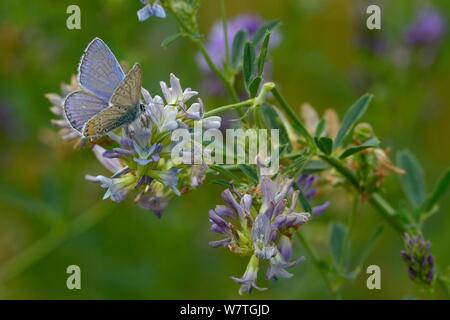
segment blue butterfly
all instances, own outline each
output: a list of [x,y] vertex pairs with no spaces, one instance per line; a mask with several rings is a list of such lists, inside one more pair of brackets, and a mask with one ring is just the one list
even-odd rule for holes
[[85,138],[96,138],[124,125],[129,124],[138,118],[141,113],[145,111],[145,106],[140,103],[141,87],[141,68],[137,62],[129,72],[125,75],[119,63],[107,45],[100,38],[95,38],[87,47],[81,59],[78,74],[78,81],[82,89],[69,94],[64,101],[64,113],[71,126]]

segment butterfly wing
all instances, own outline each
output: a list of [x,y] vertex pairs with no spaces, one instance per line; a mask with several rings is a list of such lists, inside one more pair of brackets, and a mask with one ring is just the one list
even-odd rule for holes
[[125,75],[119,63],[107,45],[100,38],[96,38],[90,42],[86,49],[79,66],[79,84],[88,91],[94,94],[106,102],[108,102],[116,88],[121,84],[125,77]]
[[136,119],[138,114],[138,106],[128,107],[117,105],[111,105],[104,109],[87,121],[82,131],[83,136],[88,137],[98,137],[108,133],[109,132],[126,124],[130,123]]
[[104,109],[108,107],[108,104],[99,98],[87,92],[83,91],[75,91],[68,95],[65,100],[63,107],[66,118],[72,127],[79,132],[82,133],[83,127],[87,121],[100,112]]
[[135,106],[139,104],[140,97],[141,91],[141,83],[142,79],[141,72],[141,67],[137,62],[127,74],[123,82],[117,87],[112,96],[110,102],[112,105],[131,106]]
[[135,64],[131,70],[129,71],[124,80],[117,88],[114,92],[111,98],[109,107],[101,111],[90,119],[83,128],[83,135],[86,137],[96,137],[107,133],[123,125],[128,124],[135,120],[138,116],[139,104],[141,89],[141,69],[139,64]]

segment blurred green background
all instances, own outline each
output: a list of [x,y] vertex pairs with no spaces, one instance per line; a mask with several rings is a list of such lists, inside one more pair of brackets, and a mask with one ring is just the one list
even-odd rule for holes
[[[161,80],[167,81],[170,72],[174,72],[186,86],[201,90],[202,75],[195,62],[196,51],[186,39],[179,40],[166,49],[160,47],[161,40],[178,30],[172,19],[151,19],[142,24],[137,21],[136,12],[142,6],[138,0],[66,1],[19,1],[0,2],[0,171],[0,270],[8,268],[8,279],[0,284],[0,297],[12,299],[63,298],[111,299],[228,298],[238,298],[238,287],[229,277],[243,275],[247,261],[226,251],[209,248],[208,241],[216,238],[209,232],[208,209],[220,202],[220,187],[206,183],[195,191],[172,202],[161,220],[134,205],[130,199],[120,204],[101,201],[102,189],[84,180],[84,174],[107,174],[89,150],[75,151],[70,144],[62,142],[50,122],[49,104],[43,93],[58,92],[61,81],[67,82],[76,70],[82,52],[93,36],[101,37],[120,60],[139,61],[143,68],[144,86],[153,93]],[[448,103],[450,96],[450,44],[447,37],[437,48],[433,63],[425,65],[413,56],[409,64],[403,65],[392,49],[378,55],[360,44],[380,37],[391,48],[401,48],[405,29],[423,3],[431,3],[447,20],[450,15],[450,1],[341,1],[321,0],[245,1],[229,0],[227,4],[229,18],[245,13],[256,14],[267,20],[276,18],[282,20],[282,42],[272,53],[273,77],[294,107],[307,101],[321,111],[331,107],[341,113],[364,92],[373,92],[376,97],[365,117],[373,126],[385,145],[397,150],[407,147],[413,151],[424,166],[430,191],[440,173],[450,164],[450,110]],[[382,290],[369,291],[366,287],[366,275],[363,271],[355,281],[344,286],[343,297],[355,299],[445,298],[439,290],[434,293],[421,292],[408,278],[405,265],[398,256],[403,244],[400,239],[388,226],[365,264],[378,264],[382,271]],[[293,270],[294,278],[269,284],[262,280],[260,284],[271,289],[243,298],[273,298],[278,299],[331,298],[317,270],[307,262]],[[333,204],[321,219],[305,226],[304,231],[323,257],[328,257],[327,236],[329,221],[346,220],[350,211],[350,199],[337,190],[331,196]],[[432,241],[432,251],[440,268],[450,265],[450,202],[447,196],[439,213],[430,220],[425,229],[425,236]],[[367,204],[359,210],[354,246],[359,249],[381,218]],[[218,1],[208,0],[203,3],[199,16],[200,29],[206,34],[218,16]],[[382,30],[369,32],[365,27],[366,8],[369,3],[382,5]],[[69,291],[66,287],[66,267],[72,264],[80,265],[82,272],[82,290]],[[80,5],[82,30],[66,29],[66,7],[71,4]],[[390,200],[396,205],[402,197],[397,177],[390,175],[385,186]],[[227,102],[202,91],[201,96],[207,105],[218,105]],[[71,221],[82,215],[100,217],[98,221],[87,218],[73,228]],[[74,235],[63,241],[69,232]],[[295,254],[305,254],[299,248]]]

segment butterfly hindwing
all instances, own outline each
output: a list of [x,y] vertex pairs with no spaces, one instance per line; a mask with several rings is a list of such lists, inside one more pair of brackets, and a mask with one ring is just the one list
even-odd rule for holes
[[135,64],[131,70],[127,74],[123,81],[114,92],[110,101],[110,106],[100,112],[87,121],[83,129],[83,135],[87,137],[96,137],[107,133],[125,124],[129,124],[137,118],[139,110],[139,104],[141,89],[141,70],[139,64]]
[[87,47],[79,65],[79,84],[88,91],[94,94],[106,102],[110,102],[109,101],[116,88],[121,84],[125,77],[125,75],[119,63],[107,45],[100,38],[95,38]]
[[104,109],[108,107],[108,104],[99,98],[89,93],[82,91],[75,91],[68,95],[65,100],[63,108],[65,116],[68,121],[72,127],[76,130],[81,133],[84,125],[87,121],[100,112]]
[[141,83],[142,79],[141,72],[141,67],[137,62],[128,73],[122,83],[117,87],[112,96],[110,102],[112,105],[131,106],[135,106],[139,104],[140,97],[141,91]]
[[87,121],[84,127],[82,132],[83,136],[88,137],[97,137],[105,134],[125,124],[129,124],[137,118],[138,114],[138,105],[133,106],[111,105],[104,109]]

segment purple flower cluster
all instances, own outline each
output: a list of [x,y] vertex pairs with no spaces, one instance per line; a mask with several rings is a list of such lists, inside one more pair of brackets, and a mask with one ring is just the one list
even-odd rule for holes
[[[212,60],[215,65],[221,66],[225,58],[225,36],[222,22],[217,20],[212,27],[207,39],[206,46],[208,52]],[[263,23],[262,19],[255,15],[245,14],[246,15],[241,15],[228,22],[228,43],[231,45],[236,34],[241,30],[246,31],[249,37],[253,36]],[[211,72],[205,60],[200,55],[198,59],[200,68],[206,72]]]
[[144,4],[144,7],[137,11],[138,20],[141,22],[145,21],[151,17],[153,16],[161,18],[166,18],[166,14],[164,8],[160,5],[159,0],[154,1],[152,5],[146,0],[141,0],[141,3]]
[[405,250],[401,251],[401,256],[408,266],[408,272],[409,276],[412,280],[422,284],[430,285],[433,282],[435,274],[434,259],[431,253],[430,246],[430,242],[425,240],[422,235],[411,236],[407,234],[404,234]]
[[73,128],[65,118],[63,108],[64,101],[67,96],[71,93],[79,89],[76,77],[73,75],[69,84],[63,83],[61,85],[61,93],[48,93],[44,95],[51,104],[50,110],[56,118],[51,120],[51,123],[55,126],[60,129],[59,134],[63,140],[68,141],[77,141],[78,144],[80,144],[80,133]]
[[[213,25],[206,41],[206,49],[213,63],[217,66],[221,67],[225,60],[226,49],[225,48],[225,36],[222,21],[216,21]],[[231,50],[233,39],[240,30],[247,32],[248,39],[252,38],[264,22],[261,18],[255,15],[247,14],[240,15],[229,21],[227,25],[228,33],[229,50]],[[219,94],[223,92],[223,86],[213,75],[208,65],[203,57],[199,54],[197,57],[197,62],[200,68],[205,74],[207,78],[205,82],[205,87],[210,93]],[[270,46],[272,48],[277,47],[281,40],[281,36],[277,31],[271,33]],[[268,63],[265,70],[266,78],[270,70],[270,64]]]
[[446,34],[447,30],[447,24],[445,19],[440,12],[435,9],[431,7],[425,7],[418,11],[414,21],[410,25],[407,30],[406,35],[406,40],[408,44],[415,46],[424,46],[433,45],[437,44],[443,40]]
[[[221,196],[226,205],[218,205],[214,210],[210,210],[209,217],[211,224],[211,231],[223,235],[222,239],[210,242],[211,247],[218,247],[222,246],[234,253],[244,256],[251,256],[246,271],[241,278],[232,277],[232,279],[240,285],[239,293],[250,292],[254,289],[262,290],[256,283],[260,262],[265,261],[269,262],[266,274],[266,279],[289,278],[293,275],[286,270],[304,261],[303,257],[292,260],[292,244],[291,237],[301,226],[310,220],[312,214],[298,210],[299,190],[294,190],[294,180],[284,177],[278,176],[274,179],[268,176],[261,176],[259,185],[244,192],[234,189],[226,189]],[[315,195],[316,191],[311,187],[314,180],[314,176],[304,176],[299,179],[300,183],[305,189],[310,199]],[[330,203],[315,208],[317,216],[321,214]]]
[[[134,201],[142,208],[152,211],[159,217],[172,198],[200,185],[203,181],[208,167],[203,163],[197,164],[175,163],[171,157],[171,152],[174,145],[171,139],[171,133],[178,128],[184,128],[190,130],[197,124],[205,128],[219,128],[221,124],[221,118],[217,116],[204,117],[204,108],[201,99],[190,103],[199,93],[188,88],[183,89],[178,78],[171,73],[170,78],[170,86],[164,82],[160,83],[162,95],[152,97],[148,91],[142,88],[143,102],[147,109],[136,121],[113,132],[102,138],[102,142],[110,142],[107,149],[93,142],[93,151],[98,160],[111,174],[110,176],[96,175],[86,175],[87,180],[98,183],[102,188],[106,189],[103,199],[110,199],[115,202],[121,202],[131,193],[135,193]],[[79,143],[83,141],[78,133],[69,124],[63,113],[63,101],[68,94],[78,88],[77,80],[73,78],[71,84],[62,86],[62,95],[54,94],[45,95],[52,103],[51,112],[59,118],[51,122],[60,128],[60,134],[64,140],[70,140],[77,139]],[[193,135],[190,142],[194,142]]]
[[[311,201],[317,194],[317,188],[314,187],[314,183],[316,179],[316,176],[312,175],[305,175],[301,174],[297,180],[297,182],[299,186],[303,191],[308,201]],[[320,217],[327,208],[329,207],[330,203],[331,202],[327,201],[322,204],[312,207],[312,211],[311,213],[313,217]]]

